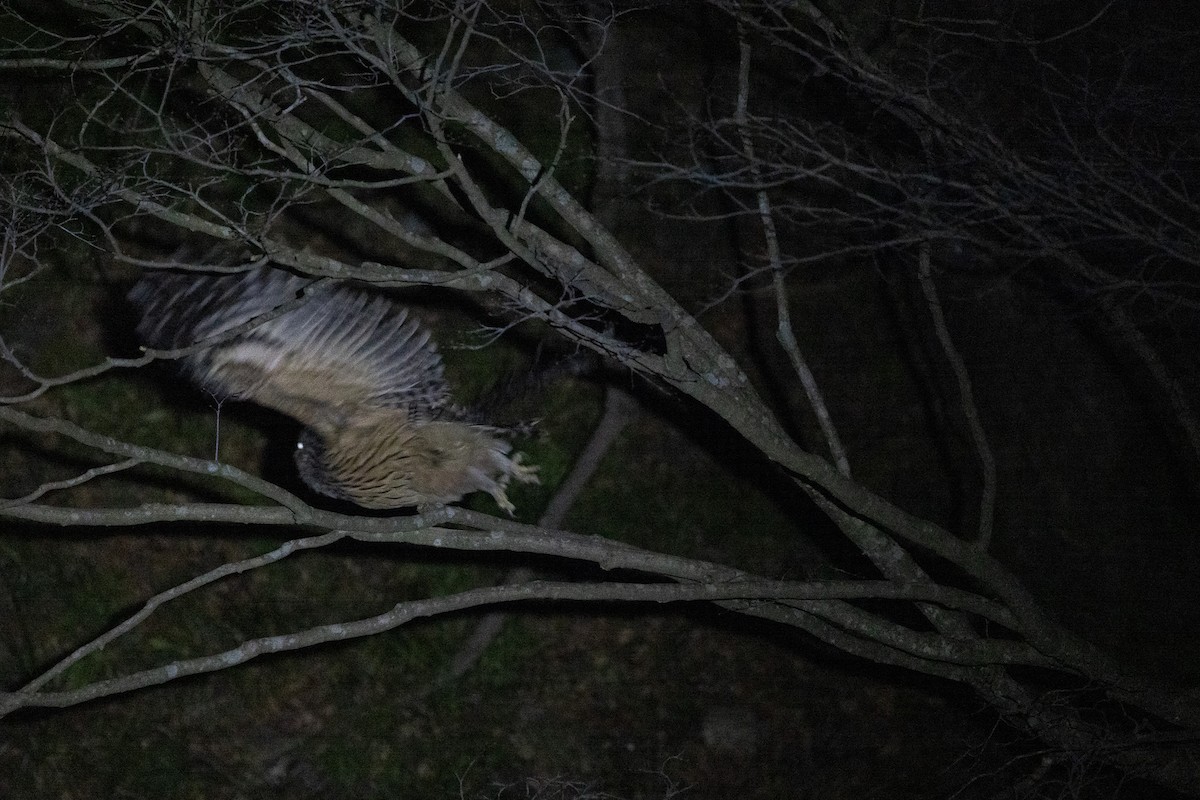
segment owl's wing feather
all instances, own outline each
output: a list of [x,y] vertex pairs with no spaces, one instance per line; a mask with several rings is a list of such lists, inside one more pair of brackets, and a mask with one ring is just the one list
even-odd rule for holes
[[[148,346],[158,349],[179,349],[216,336],[215,344],[185,357],[187,369],[198,383],[217,396],[245,398],[279,410],[323,432],[345,423],[345,416],[360,407],[402,408],[415,417],[433,417],[449,402],[442,362],[430,337],[403,309],[387,299],[342,287],[319,287],[297,307],[271,316],[282,305],[296,300],[311,282],[278,269],[260,268],[249,272],[230,275],[202,275],[156,272],[145,275],[128,295],[143,313],[137,332]],[[223,341],[219,336],[262,316],[262,323]]]

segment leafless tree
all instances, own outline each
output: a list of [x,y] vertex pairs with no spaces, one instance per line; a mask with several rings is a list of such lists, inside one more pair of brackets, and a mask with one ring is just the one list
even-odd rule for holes
[[[5,518],[50,526],[133,527],[182,522],[293,527],[298,536],[261,555],[220,565],[147,599],[142,609],[0,698],[0,711],[66,706],[234,666],[253,658],[391,630],[413,620],[531,600],[704,603],[799,629],[850,655],[967,685],[1008,720],[1064,754],[1084,754],[1183,792],[1195,792],[1200,695],[1151,677],[1139,677],[1058,622],[995,553],[998,459],[938,291],[947,274],[1035,266],[1093,303],[1113,339],[1141,367],[1184,462],[1200,463],[1200,430],[1184,383],[1141,328],[1160,309],[1194,311],[1200,236],[1194,199],[1194,143],[1139,142],[1115,136],[1101,110],[1088,119],[1075,85],[1028,40],[1020,42],[1045,77],[1026,128],[1002,131],[947,78],[957,37],[979,35],[969,20],[895,14],[894,48],[877,49],[805,0],[723,0],[654,9],[683,17],[701,15],[722,49],[702,103],[678,102],[673,123],[644,117],[623,90],[624,17],[647,11],[598,3],[425,2],[166,3],[129,1],[11,5],[5,11],[2,74],[54,85],[70,105],[50,107],[19,91],[5,118],[3,292],[36,275],[52,242],[73,238],[118,266],[228,272],[270,263],[316,280],[353,281],[386,289],[421,287],[477,302],[501,332],[521,324],[554,341],[591,350],[638,385],[658,387],[713,416],[775,470],[796,497],[817,507],[872,566],[858,578],[785,580],[560,530],[450,506],[383,518],[328,511],[234,466],[139,445],[55,416],[43,402],[61,387],[182,355],[155,351],[43,376],[7,344],[0,353],[22,380],[0,407],[5,426],[83,456],[88,466],[3,503]],[[805,267],[873,260],[911,290],[949,402],[943,405],[977,492],[952,528],[908,512],[856,477],[854,456],[792,316]],[[219,580],[344,540],[445,550],[534,554],[600,566],[614,577],[596,582],[533,580],[399,602],[388,613],[245,640],[230,648],[64,689],[55,681],[168,603]],[[732,262],[688,279],[717,287],[703,302],[681,299],[622,239],[634,186],[660,214],[733,226],[741,245]],[[44,501],[106,475],[144,466],[231,483],[262,498],[259,504],[170,502],[84,507]],[[765,380],[743,346],[702,324],[711,309],[748,297],[770,320],[782,357]],[[836,114],[803,106],[808,80],[854,95]],[[786,402],[769,400],[763,380],[785,388]],[[336,219],[340,242],[313,218]],[[988,30],[982,41],[1004,42],[1003,31]]]

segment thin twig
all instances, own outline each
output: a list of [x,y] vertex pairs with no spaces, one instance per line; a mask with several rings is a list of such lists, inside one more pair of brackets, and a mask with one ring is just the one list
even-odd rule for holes
[[98,477],[125,470],[142,463],[139,459],[131,458],[120,462],[91,468],[73,478],[43,483],[34,490],[22,497],[9,499],[0,499],[0,510],[16,506],[29,504],[51,491],[75,487]]
[[976,542],[980,548],[986,550],[990,545],[993,532],[997,482],[996,461],[980,419],[969,375],[949,331],[931,271],[929,246],[927,242],[920,245],[917,275],[938,343],[955,377],[961,413],[966,421],[972,444],[980,463],[981,489],[979,503],[978,530]]

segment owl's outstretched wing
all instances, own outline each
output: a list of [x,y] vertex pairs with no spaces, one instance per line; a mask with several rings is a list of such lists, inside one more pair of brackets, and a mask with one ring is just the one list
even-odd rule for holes
[[[340,286],[318,286],[307,298],[301,295],[312,282],[278,269],[265,267],[244,273],[225,275],[149,272],[132,289],[128,298],[142,311],[137,333],[149,348],[179,350],[215,336],[214,344],[184,357],[189,374],[203,387],[219,397],[245,398],[288,414],[324,434],[341,427],[361,408],[401,408],[413,419],[433,419],[449,402],[441,359],[428,335],[401,307],[384,298]],[[260,317],[264,321],[248,330],[222,339],[222,335]],[[278,314],[279,308],[296,300],[300,305]]]

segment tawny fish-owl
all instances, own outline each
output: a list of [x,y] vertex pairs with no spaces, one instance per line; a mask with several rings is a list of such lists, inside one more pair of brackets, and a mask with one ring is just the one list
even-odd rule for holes
[[[428,333],[392,300],[339,285],[321,285],[279,269],[263,267],[244,273],[217,275],[149,271],[128,294],[142,314],[137,330],[147,348],[175,350],[214,340],[183,358],[186,372],[195,382],[218,398],[249,400],[291,416],[304,424],[294,457],[301,477],[315,491],[376,510],[455,501],[475,491],[488,492],[505,511],[513,512],[505,491],[509,481],[537,482],[536,468],[524,465],[495,428],[475,423],[451,403],[442,361]],[[232,330],[259,318],[245,330],[230,334]]]

